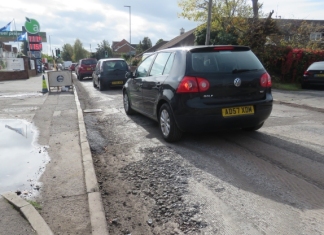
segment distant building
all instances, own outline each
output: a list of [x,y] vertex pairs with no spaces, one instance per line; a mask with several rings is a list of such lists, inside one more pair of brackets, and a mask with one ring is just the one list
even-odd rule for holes
[[0,42],[0,58],[17,58],[18,54],[18,49],[16,47],[12,47],[12,45],[8,45],[3,43],[4,42]]
[[128,54],[135,55],[136,51],[136,48],[138,44],[131,44],[126,40],[124,39],[120,41],[113,41],[111,46],[113,53],[113,57],[122,57],[123,54],[130,55]]

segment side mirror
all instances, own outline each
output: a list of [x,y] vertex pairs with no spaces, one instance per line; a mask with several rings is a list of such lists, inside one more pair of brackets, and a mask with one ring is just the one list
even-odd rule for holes
[[127,79],[132,78],[134,78],[134,76],[132,72],[126,72],[125,76]]

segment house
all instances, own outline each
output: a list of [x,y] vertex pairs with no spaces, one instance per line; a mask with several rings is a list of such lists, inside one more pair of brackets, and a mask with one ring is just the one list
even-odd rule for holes
[[193,29],[187,32],[182,28],[181,30],[180,28],[180,35],[169,41],[163,41],[160,43],[150,48],[138,55],[136,56],[140,56],[145,53],[148,53],[164,49],[175,47],[191,46],[195,45],[195,36],[194,31],[195,33],[196,28]]
[[324,20],[309,20],[289,19],[273,19],[284,36],[285,40],[289,41],[294,34],[296,34],[297,29],[303,25],[304,24],[306,24],[310,26],[313,31],[310,33],[309,38],[310,41],[319,41],[324,42]]
[[16,58],[18,55],[18,49],[16,47],[12,47],[12,45],[8,45],[3,43],[4,42],[0,42],[0,58]]
[[113,53],[113,57],[120,57],[124,54],[130,55],[128,54],[135,55],[136,51],[137,44],[131,44],[126,40],[124,39],[120,41],[113,41],[111,46]]

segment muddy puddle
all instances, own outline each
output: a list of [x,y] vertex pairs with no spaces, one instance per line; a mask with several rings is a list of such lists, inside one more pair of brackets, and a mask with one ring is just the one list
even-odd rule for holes
[[28,197],[38,192],[41,187],[41,183],[37,181],[44,171],[46,165],[50,159],[47,153],[47,146],[41,146],[37,144],[38,132],[36,127],[31,123],[24,120],[16,119],[0,119],[0,194],[9,191],[21,193],[24,196]]

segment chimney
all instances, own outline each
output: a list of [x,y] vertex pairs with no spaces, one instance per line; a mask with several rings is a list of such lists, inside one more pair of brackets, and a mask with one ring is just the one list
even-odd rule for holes
[[180,30],[180,35],[184,34],[185,32],[185,31],[182,27]]

